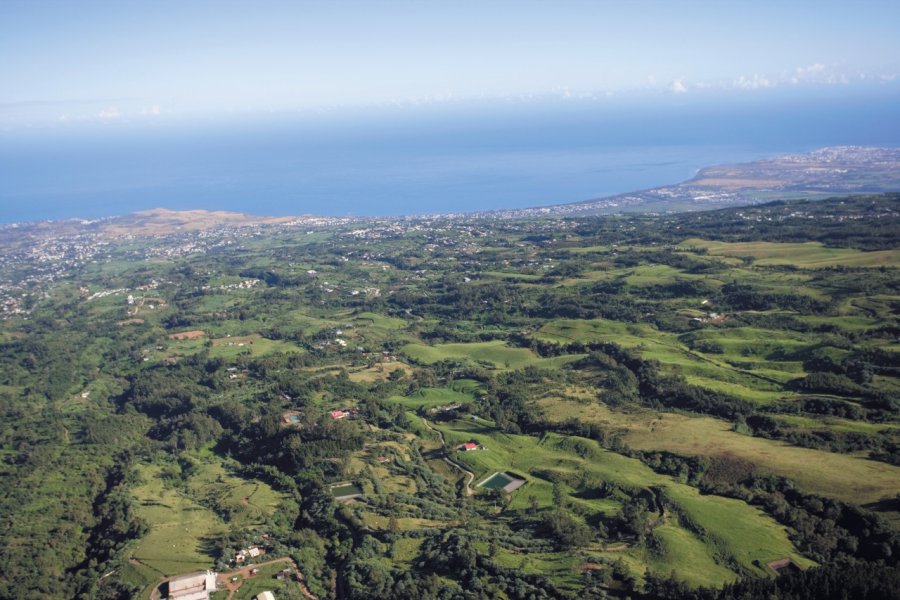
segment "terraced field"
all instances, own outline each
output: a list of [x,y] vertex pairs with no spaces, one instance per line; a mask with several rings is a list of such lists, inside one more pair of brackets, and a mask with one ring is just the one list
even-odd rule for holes
[[[646,568],[661,575],[674,568],[690,576],[693,583],[712,585],[737,578],[729,563],[760,574],[766,571],[757,565],[788,556],[804,566],[811,563],[799,554],[788,539],[784,528],[757,509],[737,500],[712,496],[701,496],[696,489],[654,472],[638,461],[602,449],[593,441],[548,434],[542,438],[502,433],[486,421],[461,420],[437,425],[451,446],[473,438],[484,446],[484,450],[457,454],[455,458],[476,473],[477,478],[499,471],[521,472],[529,478],[526,484],[514,492],[508,511],[527,513],[533,500],[541,510],[549,510],[552,504],[552,478],[564,482],[571,491],[585,476],[612,482],[630,489],[660,489],[685,517],[669,516],[660,532],[663,542],[663,550],[650,561],[638,550],[625,552],[634,559],[633,565],[640,577]],[[595,500],[575,499],[582,508],[606,514],[615,511],[615,503],[605,499]],[[696,561],[699,556],[710,569],[700,570],[688,566],[685,561]],[[690,526],[680,522],[689,518]]]

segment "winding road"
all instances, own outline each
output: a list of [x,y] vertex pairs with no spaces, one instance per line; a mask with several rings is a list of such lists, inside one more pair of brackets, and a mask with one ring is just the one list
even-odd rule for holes
[[[465,487],[467,496],[471,496],[474,495],[474,490],[472,490],[471,485],[474,480],[475,474],[468,470],[445,454],[443,460],[449,464],[462,472],[466,475]],[[437,434],[440,440],[442,447],[446,449],[446,442],[442,432],[432,427],[424,417],[422,420],[427,429]]]

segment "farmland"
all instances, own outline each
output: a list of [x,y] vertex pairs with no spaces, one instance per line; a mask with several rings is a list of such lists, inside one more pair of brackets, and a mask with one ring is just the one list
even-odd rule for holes
[[611,410],[605,406],[556,398],[548,398],[538,402],[550,419],[561,420],[576,417],[581,420],[607,425],[621,434],[624,442],[635,449],[657,451],[664,450],[690,456],[737,458],[751,462],[762,472],[788,477],[803,487],[820,495],[858,504],[867,504],[900,493],[900,468],[857,456],[841,455],[741,434],[734,431],[730,425],[719,420],[706,417],[639,409],[623,412]]
[[[773,591],[776,566],[789,559],[802,573],[780,575],[778,582],[876,573],[868,579],[888,582],[900,556],[900,442],[898,342],[900,199],[891,195],[818,202],[792,202],[680,215],[511,221],[452,217],[400,220],[262,221],[250,227],[217,229],[104,241],[105,254],[82,265],[61,264],[52,279],[27,279],[30,255],[14,254],[1,274],[16,285],[20,310],[0,320],[0,474],[8,484],[0,501],[4,566],[0,597],[147,598],[161,577],[208,569],[234,572],[242,549],[295,563],[311,593],[320,598],[564,598],[732,599],[743,585]],[[265,573],[241,587],[239,598],[268,589],[301,594]]]
[[890,250],[867,252],[845,248],[828,248],[817,242],[795,243],[782,243],[760,242],[736,243],[718,242],[692,238],[680,243],[680,247],[688,249],[703,249],[713,256],[752,257],[755,265],[764,266],[791,265],[801,268],[815,268],[839,266],[863,267],[900,266],[900,250]]
[[[753,570],[755,561],[764,563],[781,556],[788,556],[801,563],[808,564],[794,549],[782,528],[755,509],[740,502],[723,498],[699,497],[696,490],[655,473],[636,460],[624,458],[603,450],[591,441],[549,435],[542,439],[504,434],[480,422],[458,421],[440,428],[451,443],[473,438],[485,446],[485,450],[458,454],[456,459],[482,476],[509,469],[527,474],[529,481],[515,492],[506,511],[527,511],[534,497],[538,510],[552,510],[553,500],[551,492],[556,479],[572,490],[590,488],[583,479],[592,478],[629,489],[661,490],[672,502],[671,509],[707,532],[716,532],[718,546],[678,525],[675,517],[668,519],[667,537],[670,551],[659,556],[660,564],[672,565],[685,558],[680,546],[707,547],[706,561],[713,564],[723,559],[714,552],[724,552],[740,566]],[[616,501],[603,499],[598,502],[579,498],[583,492],[570,499],[589,517],[591,511],[607,514],[615,510]],[[737,577],[735,573],[720,569],[721,576],[708,575],[707,584],[719,584]],[[626,552],[638,560],[642,551]],[[683,563],[677,570],[687,571]],[[658,565],[647,565],[651,570]]]
[[512,348],[499,341],[477,343],[459,344],[445,344],[433,346],[427,346],[419,344],[408,344],[402,347],[401,351],[411,358],[425,364],[431,364],[444,360],[465,359],[484,364],[496,369],[517,369],[529,366],[543,366],[549,368],[562,365],[571,360],[576,360],[579,356],[565,356],[552,359],[542,359],[526,349],[518,348]]
[[251,530],[264,524],[275,512],[283,498],[264,483],[242,479],[228,473],[220,462],[199,462],[195,464],[196,471],[187,478],[185,487],[181,488],[164,474],[162,467],[146,466],[137,470],[142,483],[131,490],[137,504],[137,516],[148,524],[149,532],[128,552],[129,568],[145,578],[145,584],[159,578],[213,567],[217,556],[211,549],[211,541],[229,531]]

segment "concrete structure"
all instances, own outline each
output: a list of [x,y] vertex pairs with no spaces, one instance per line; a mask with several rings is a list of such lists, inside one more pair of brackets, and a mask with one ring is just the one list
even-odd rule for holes
[[168,583],[168,598],[171,600],[208,600],[210,593],[217,591],[216,582],[216,573],[212,571],[204,572],[181,576],[170,579]]
[[262,592],[256,596],[256,600],[275,600],[275,597],[272,591],[265,591],[263,592]]

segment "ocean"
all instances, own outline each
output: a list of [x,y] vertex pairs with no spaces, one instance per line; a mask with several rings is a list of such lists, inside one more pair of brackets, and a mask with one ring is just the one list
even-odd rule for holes
[[162,120],[158,123],[115,123],[0,133],[0,222],[118,215],[152,208],[230,210],[262,215],[404,215],[528,207],[579,201],[678,182],[690,178],[703,166],[753,160],[784,153],[806,151],[828,145],[900,145],[900,94],[893,87],[855,95],[821,94],[814,100],[794,93],[763,100],[745,96],[694,101],[680,98],[619,102],[599,100],[505,101],[448,105],[391,107],[366,110],[195,120]]

